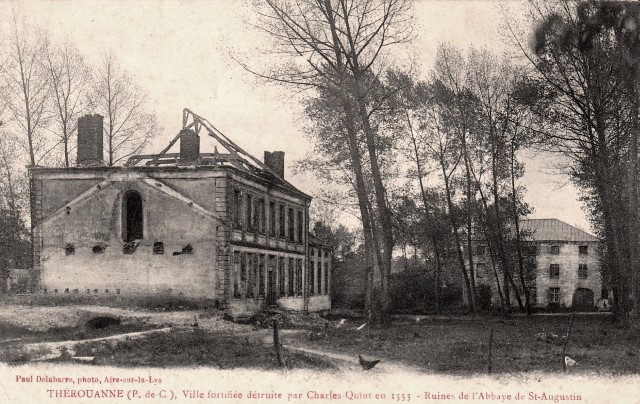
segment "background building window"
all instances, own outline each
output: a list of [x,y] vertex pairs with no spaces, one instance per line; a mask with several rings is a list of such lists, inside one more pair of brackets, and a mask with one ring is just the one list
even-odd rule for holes
[[579,246],[579,254],[582,255],[588,255],[588,246],[584,245],[585,246]]
[[548,293],[548,303],[559,303],[559,288],[555,287],[553,288],[549,288]]
[[479,278],[484,278],[486,275],[487,274],[486,265],[485,263],[479,263],[477,264],[476,265],[476,277]]
[[555,255],[559,254],[560,248],[559,246],[555,245],[550,247],[550,253]]
[[559,277],[560,270],[559,269],[559,264],[551,264],[550,267],[549,277],[552,279],[558,279]]
[[582,279],[584,279],[588,277],[588,269],[586,264],[579,264],[578,273],[578,277]]
[[486,247],[483,245],[478,245],[476,248],[476,254],[479,256],[484,256],[486,252]]
[[535,286],[529,286],[529,293],[531,307],[537,305],[537,287]]
[[296,240],[300,243],[304,242],[303,241],[303,213],[302,211],[298,211],[297,234],[298,239]]

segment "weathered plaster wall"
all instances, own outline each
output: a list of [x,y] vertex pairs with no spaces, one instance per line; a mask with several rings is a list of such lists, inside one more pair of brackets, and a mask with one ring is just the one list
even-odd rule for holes
[[311,312],[326,311],[331,309],[331,301],[329,295],[322,295],[318,296],[310,296],[308,306],[308,311]]
[[[216,299],[216,232],[219,222],[197,211],[183,201],[178,200],[145,183],[138,181],[115,181],[72,207],[38,224],[41,244],[41,290],[46,289],[48,293],[87,293],[87,289],[93,294],[140,294],[155,293],[181,295],[185,297]],[[137,190],[143,198],[144,222],[144,236],[133,254],[123,253],[122,230],[122,196],[126,190]],[[64,184],[63,189],[73,190],[71,196],[87,186],[87,181],[57,180],[57,185]],[[54,210],[64,198],[50,196],[52,190],[43,197],[44,212]],[[156,241],[164,243],[164,255],[153,254],[153,245]],[[193,248],[192,254],[182,254],[174,256],[172,252],[180,252],[189,243]],[[106,247],[103,253],[93,253],[92,248],[99,243],[104,243]],[[214,179],[201,181],[201,188],[214,188]],[[66,244],[74,245],[75,253],[66,256],[65,249]]]

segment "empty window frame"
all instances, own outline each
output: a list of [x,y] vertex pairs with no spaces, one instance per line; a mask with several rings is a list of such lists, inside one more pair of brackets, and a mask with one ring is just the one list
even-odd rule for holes
[[288,262],[288,292],[289,296],[293,296],[294,294],[294,259],[289,257]]
[[257,201],[256,205],[254,221],[254,229],[259,231],[261,233],[265,233],[265,201],[262,197]]
[[324,289],[323,293],[326,294],[328,294],[329,290],[329,264],[330,263],[326,262],[324,264],[324,274],[323,278],[324,284]]
[[258,292],[260,297],[264,297],[265,295],[265,255],[261,253],[258,257]]
[[241,297],[240,286],[240,263],[241,259],[239,251],[234,251],[233,258],[233,295],[235,299]]
[[246,202],[246,218],[245,216],[246,229],[250,231],[255,229],[254,228],[254,212],[253,199],[252,195],[248,194],[247,193]]
[[274,237],[277,235],[276,211],[276,207],[274,202],[270,202],[269,205],[269,231],[271,236]]
[[317,273],[317,285],[316,289],[318,294],[323,294],[323,292],[322,287],[324,278],[323,267],[321,262],[318,262]]
[[480,256],[484,256],[486,252],[486,246],[484,245],[477,245],[476,248],[476,255]]
[[286,291],[285,286],[285,259],[282,257],[278,257],[280,258],[276,258],[278,262],[278,270],[279,290],[279,294],[280,296],[284,296]]
[[303,281],[302,273],[303,261],[302,259],[297,259],[296,262],[296,291],[298,295],[302,295]]
[[291,242],[295,241],[295,235],[294,231],[295,227],[295,218],[294,209],[289,207],[288,212],[288,238]]
[[550,254],[552,254],[556,255],[560,253],[560,246],[556,245],[552,245],[551,247],[550,245]]
[[284,239],[285,237],[286,226],[285,225],[285,206],[283,205],[279,205],[279,237]]
[[254,254],[248,253],[247,256],[247,271],[248,275],[246,292],[246,296],[252,298],[254,295],[254,289],[256,277],[255,274],[257,267]]
[[233,223],[235,228],[241,228],[242,203],[242,199],[240,190],[234,190],[232,211],[233,217]]
[[586,279],[588,276],[588,269],[586,264],[579,264],[578,271],[578,277],[582,279]]
[[139,192],[131,190],[126,192],[123,197],[122,214],[122,235],[123,241],[128,242],[141,239],[143,238],[143,201]]
[[580,246],[579,247],[579,254],[582,255],[588,255],[588,246],[586,245],[582,245]]
[[310,284],[311,286],[309,291],[310,295],[314,295],[315,293],[315,277],[316,267],[316,263],[315,261],[311,261],[310,281]]
[[558,287],[548,288],[548,294],[547,299],[548,297],[548,303],[559,303],[559,293],[560,289]]
[[560,268],[559,264],[550,264],[549,271],[549,277],[552,279],[559,279],[560,269]]
[[244,291],[246,297],[248,294],[248,287],[247,289],[248,279],[247,269],[248,263],[248,258],[246,253],[240,253],[240,285],[241,289],[239,291],[240,295]]

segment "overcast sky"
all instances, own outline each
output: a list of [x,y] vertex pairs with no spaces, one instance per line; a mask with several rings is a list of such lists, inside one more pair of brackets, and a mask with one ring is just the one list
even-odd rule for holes
[[[265,39],[245,24],[251,10],[239,0],[185,2],[171,1],[124,2],[73,1],[0,3],[0,14],[10,15],[12,6],[34,24],[46,28],[58,39],[68,37],[93,62],[110,49],[124,66],[149,93],[149,109],[157,114],[164,129],[147,152],[159,152],[180,131],[182,110],[186,107],[205,117],[224,133],[249,152],[262,159],[263,150],[284,150],[289,168],[291,161],[302,158],[309,147],[297,128],[301,126],[298,105],[290,100],[288,90],[275,88],[258,81],[230,59],[230,54],[251,59]],[[446,41],[461,47],[472,45],[500,49],[503,43],[499,28],[498,3],[489,1],[418,1],[415,10],[416,40],[413,46],[425,73],[430,68],[439,42]],[[550,174],[549,157],[532,156],[526,160],[526,174],[523,182],[528,190],[525,199],[535,209],[534,218],[555,218],[589,229],[575,190],[565,176]],[[306,192],[313,193],[313,183],[302,177],[295,178],[288,172],[290,180]],[[511,7],[519,7],[518,3],[512,2]]]

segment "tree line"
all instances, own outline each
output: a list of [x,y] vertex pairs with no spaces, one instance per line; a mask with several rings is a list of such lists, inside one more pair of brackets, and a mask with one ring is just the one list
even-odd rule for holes
[[0,218],[3,222],[0,232],[1,253],[0,264],[1,269],[21,267],[26,269],[30,264],[30,243],[27,229],[29,218],[29,189],[26,166],[74,166],[78,118],[86,114],[101,114],[104,118],[104,164],[109,166],[121,164],[130,156],[139,152],[160,130],[155,115],[148,110],[146,93],[136,83],[132,75],[124,69],[110,51],[105,51],[99,60],[90,62],[69,39],[56,40],[44,30],[29,24],[14,13],[1,35],[0,66]]
[[437,296],[441,277],[455,271],[463,285],[471,312],[479,309],[479,287],[474,269],[474,240],[483,238],[494,263],[489,272],[505,313],[514,305],[531,314],[534,262],[520,221],[532,211],[524,200],[522,154],[529,149],[562,155],[566,172],[579,189],[593,226],[604,243],[603,280],[614,291],[616,314],[621,319],[637,316],[640,291],[638,252],[638,141],[640,22],[637,2],[529,0],[521,20],[505,17],[504,32],[509,47],[504,55],[485,49],[460,49],[448,44],[440,44],[433,66],[428,72],[416,70],[410,58],[401,59],[401,49],[412,49],[413,3],[406,0],[351,0],[273,1],[255,2],[254,9],[261,19],[257,26],[266,34],[281,62],[264,72],[244,66],[266,80],[302,90],[308,124],[305,133],[314,148],[299,168],[313,171],[327,185],[316,197],[357,215],[361,225],[366,287],[365,308],[383,321],[390,309],[389,282],[394,251],[413,250],[415,257],[424,257]]

